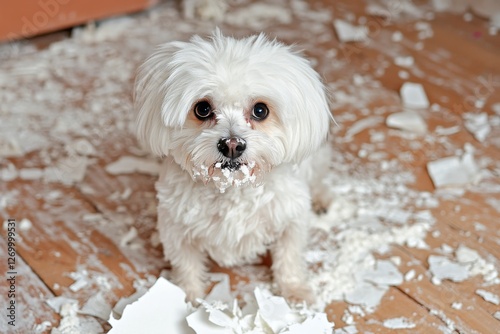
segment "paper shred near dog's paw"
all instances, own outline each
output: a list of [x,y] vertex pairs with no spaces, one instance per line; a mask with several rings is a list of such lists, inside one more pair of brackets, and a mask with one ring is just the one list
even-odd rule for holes
[[209,294],[203,299],[208,302],[221,301],[226,303],[230,305],[234,302],[234,298],[231,294],[230,287],[230,280],[228,275],[223,273],[210,273],[210,280],[218,283],[212,288]]
[[[213,323],[214,317],[210,311],[202,308],[199,308],[198,310],[188,316],[186,320],[188,325],[195,333],[218,334],[230,334],[234,333],[231,328],[222,327]],[[213,310],[214,312],[218,310]],[[214,321],[218,322],[217,320]],[[212,316],[212,318],[209,317]]]
[[142,296],[135,302],[129,305],[124,309],[122,317],[117,321],[112,314],[108,321],[112,327],[109,334],[135,334],[139,333],[158,334],[162,334],[168,332],[182,334],[192,333],[185,320],[190,313],[189,308],[185,300],[186,295],[181,289],[164,278],[160,277],[147,293]]
[[[329,322],[325,313],[312,311],[303,306],[296,309],[289,306],[284,298],[272,295],[268,290],[256,288],[253,295],[247,294],[244,297],[247,305],[241,310],[235,300],[230,304],[219,301],[208,302],[200,299],[201,307],[187,317],[188,324],[197,334],[211,334],[252,333],[288,333],[292,334],[311,333],[331,333],[334,324]],[[224,279],[219,284],[225,285]]]
[[291,310],[285,299],[281,297],[273,296],[267,291],[263,291],[258,288],[256,288],[254,292],[255,296],[259,309],[259,315],[265,322],[272,329],[274,333],[280,332],[287,324],[291,315]]
[[422,85],[417,83],[406,82],[401,86],[400,92],[401,98],[404,106],[411,109],[426,109],[430,106],[429,101]]
[[112,310],[114,314],[120,317],[122,316],[123,312],[126,307],[127,306],[135,302],[147,292],[147,288],[143,286],[139,286],[133,294],[129,296],[120,298],[113,308]]
[[[220,275],[212,274],[211,279],[219,281],[212,291],[204,300],[200,300],[201,304],[200,308],[189,316],[187,320],[190,326],[196,333],[205,334],[261,332],[272,333],[331,333],[334,324],[329,322],[325,313],[312,311],[304,305],[291,307],[283,297],[275,296],[265,288],[255,288],[254,292],[243,295],[245,306],[242,310],[235,299],[230,296],[229,285],[229,277],[224,274]],[[215,300],[218,295],[226,301]],[[205,301],[211,299],[211,302]]]

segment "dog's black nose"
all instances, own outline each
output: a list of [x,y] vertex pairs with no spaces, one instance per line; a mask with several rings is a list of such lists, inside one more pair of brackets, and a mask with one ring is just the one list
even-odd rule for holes
[[246,142],[244,139],[237,137],[233,137],[229,138],[221,138],[218,143],[217,146],[218,149],[225,157],[233,159],[240,157],[246,148]]

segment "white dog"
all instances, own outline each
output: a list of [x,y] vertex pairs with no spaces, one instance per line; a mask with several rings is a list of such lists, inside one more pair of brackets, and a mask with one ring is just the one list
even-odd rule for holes
[[222,266],[232,266],[250,262],[271,249],[273,275],[283,296],[296,300],[313,301],[313,294],[307,283],[307,274],[303,254],[307,239],[312,197],[321,197],[323,191],[320,181],[328,155],[310,157],[322,147],[327,136],[331,116],[323,83],[308,62],[290,47],[267,39],[263,34],[239,40],[223,36],[218,29],[208,41],[196,36],[189,42],[173,42],[161,45],[139,69],[135,90],[135,100],[137,111],[137,136],[141,143],[156,155],[165,157],[163,168],[156,186],[158,194],[158,228],[166,259],[171,263],[173,280],[185,290],[189,300],[204,296],[206,266],[209,257]]

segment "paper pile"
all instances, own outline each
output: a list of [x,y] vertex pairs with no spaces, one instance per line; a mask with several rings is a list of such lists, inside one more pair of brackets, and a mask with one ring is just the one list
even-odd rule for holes
[[161,277],[156,282],[144,296],[125,308],[121,319],[117,320],[112,315],[108,321],[113,327],[109,333],[114,334],[158,333],[187,334],[196,333],[200,334],[267,333],[271,334],[278,333],[296,334],[309,333],[332,333],[333,324],[328,321],[325,313],[317,312],[308,309],[304,306],[293,308],[288,305],[284,298],[272,295],[268,290],[256,288],[253,294],[244,295],[245,306],[240,308],[238,301],[232,298],[229,288],[229,278],[225,274],[205,300],[198,300],[201,304],[199,308],[195,309],[189,304],[185,302],[185,294],[180,288]]

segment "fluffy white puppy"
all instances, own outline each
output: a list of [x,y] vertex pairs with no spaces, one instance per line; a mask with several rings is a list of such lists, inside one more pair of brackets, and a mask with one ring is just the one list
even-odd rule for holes
[[320,175],[314,171],[325,168],[325,157],[318,159],[310,157],[325,143],[331,118],[324,87],[318,75],[301,55],[290,47],[267,39],[263,34],[239,40],[224,36],[217,30],[208,41],[196,36],[188,42],[173,42],[161,45],[139,69],[135,90],[135,100],[137,111],[137,136],[141,143],[156,155],[166,157],[156,188],[158,195],[158,229],[165,256],[172,266],[172,279],[184,289],[191,300],[204,295],[206,267],[209,257],[222,266],[233,266],[253,261],[270,249],[273,260],[272,269],[275,280],[284,297],[312,302],[313,294],[307,283],[307,275],[303,254],[307,239],[312,197],[321,196]]

